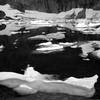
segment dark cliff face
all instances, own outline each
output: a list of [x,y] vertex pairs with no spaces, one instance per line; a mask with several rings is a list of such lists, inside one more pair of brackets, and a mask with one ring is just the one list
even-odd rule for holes
[[7,4],[7,3],[11,5],[12,7],[16,9],[17,8],[19,10],[24,11],[25,9],[36,10],[46,12],[53,13],[57,13],[62,11],[66,11],[71,9],[74,8],[92,8],[96,10],[99,10],[100,8],[100,0],[0,0],[0,4]]
[[89,8],[98,9],[100,8],[99,1],[97,0],[76,0],[78,1],[74,0],[69,0],[71,1],[67,0],[0,0],[0,4],[5,4],[7,3],[11,5],[13,9],[14,8],[23,11],[26,9],[36,10],[41,11],[52,13],[57,13],[62,11],[66,11],[71,9],[74,8],[80,8],[78,7],[85,8]]

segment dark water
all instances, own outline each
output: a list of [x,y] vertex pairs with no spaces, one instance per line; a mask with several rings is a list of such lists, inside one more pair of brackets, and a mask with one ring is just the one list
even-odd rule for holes
[[[3,45],[4,47],[3,51],[1,52],[0,53],[0,71],[11,71],[19,73],[24,73],[23,69],[24,70],[25,70],[28,64],[29,64],[35,68],[35,70],[39,71],[41,73],[50,74],[54,74],[59,75],[59,78],[63,80],[63,79],[71,76],[78,77],[87,77],[92,76],[96,74],[100,75],[99,72],[100,61],[99,60],[91,59],[89,61],[85,61],[81,59],[83,58],[79,56],[82,52],[81,48],[77,48],[65,47],[63,51],[54,52],[48,53],[36,53],[34,52],[37,47],[37,44],[49,41],[47,40],[38,38],[34,39],[30,39],[28,38],[32,37],[43,34],[41,33],[44,32],[45,32],[45,34],[58,32],[57,27],[44,27],[36,29],[30,30],[29,30],[30,32],[26,34],[26,32],[24,35],[23,31],[25,31],[25,28],[23,28],[17,31],[22,31],[22,33],[20,33],[13,35],[9,36],[5,35],[0,35],[0,45]],[[72,31],[66,28],[62,30],[59,31],[64,32],[65,32],[65,38],[59,39],[54,39],[53,38],[52,43],[67,42],[76,42],[94,40],[98,40],[100,39],[100,35],[85,35],[80,32],[74,31],[74,33],[72,33]],[[98,84],[96,84],[97,93],[95,94],[97,95],[100,88],[98,88],[98,86],[100,87],[99,81],[98,79]],[[3,25],[0,29],[1,29],[4,27]]]
[[[13,35],[9,36],[5,35],[1,35],[0,38],[0,44],[4,46],[4,48],[2,52],[0,52],[0,70],[2,71],[6,71],[6,70],[10,71],[14,71],[20,73],[21,73],[21,68],[24,69],[26,68],[27,64],[29,64],[42,73],[59,74],[65,74],[69,77],[70,75],[78,77],[80,77],[89,76],[100,73],[98,71],[99,65],[99,61],[93,60],[95,61],[84,61],[83,62],[82,57],[79,56],[82,52],[81,48],[78,47],[78,48],[65,47],[63,51],[54,52],[48,53],[36,53],[34,52],[38,46],[37,46],[39,43],[48,42],[48,40],[42,38],[28,39],[31,37],[38,36],[42,34],[42,32],[45,32],[45,34],[54,33],[58,32],[57,27],[45,27],[41,28],[30,30],[30,32],[26,34],[26,32],[24,35],[23,30],[24,32],[25,28],[23,28],[17,31],[22,31],[22,33],[20,33]],[[85,35],[80,32],[74,31],[74,33],[71,33],[71,30],[67,29],[64,29],[60,31],[63,32],[65,32],[65,38],[59,39],[53,39],[52,42],[57,44],[60,42],[69,42],[69,43],[86,41],[99,40],[100,36],[100,35],[96,36],[97,35]],[[95,65],[95,69],[94,71],[94,67]]]

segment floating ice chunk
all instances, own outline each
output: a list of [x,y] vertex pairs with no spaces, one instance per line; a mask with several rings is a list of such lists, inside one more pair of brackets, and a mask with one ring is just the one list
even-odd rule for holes
[[61,83],[68,84],[76,86],[83,87],[88,89],[92,89],[93,88],[95,83],[97,82],[98,76],[99,75],[95,75],[91,77],[85,78],[80,78],[70,77],[68,78],[64,81],[60,80],[56,80],[52,79],[49,80],[45,77],[51,77],[51,75],[43,74],[42,74],[37,71],[35,71],[33,67],[29,67],[29,65],[25,71],[24,75],[12,72],[0,72],[0,81],[13,78],[24,80],[30,82],[36,81],[40,81],[48,83]]
[[87,54],[93,51],[94,51],[94,47],[92,45],[93,42],[91,41],[84,43],[78,46],[82,48],[82,55],[80,56],[85,57],[87,57],[89,55]]
[[35,49],[39,51],[40,51],[53,50],[63,49],[63,46],[56,44],[51,44],[53,45],[42,47]]
[[78,43],[76,42],[71,43],[69,42],[64,42],[66,43],[60,42],[59,45],[66,46],[74,46],[74,45]]

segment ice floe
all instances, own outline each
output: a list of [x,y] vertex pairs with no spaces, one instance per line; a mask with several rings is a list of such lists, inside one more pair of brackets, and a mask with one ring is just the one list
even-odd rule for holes
[[[66,93],[72,95],[78,95],[82,96],[89,97],[93,96],[95,92],[94,85],[97,81],[98,77],[98,75],[95,75],[91,77],[85,78],[80,78],[70,77],[63,81],[61,80],[56,80],[52,78],[54,77],[50,77],[52,76],[47,74],[42,74],[37,71],[35,71],[33,67],[30,67],[29,64],[26,70],[25,70],[24,74],[25,75],[12,72],[0,72],[0,84],[5,85],[11,88],[14,88],[14,90],[23,95],[28,94],[32,94],[37,92],[38,91],[42,91],[56,93]],[[49,79],[49,77],[52,79],[48,80],[47,78],[47,76]],[[16,83],[17,81],[18,83]],[[17,84],[17,88],[16,86]],[[18,85],[19,84],[19,87]]]
[[0,81],[8,79],[12,79],[10,78],[14,79],[15,78],[28,81],[29,82],[35,81],[36,80],[40,80],[46,82],[53,82],[64,83],[72,85],[80,86],[81,87],[85,87],[89,89],[93,88],[95,83],[97,82],[98,76],[99,75],[95,75],[91,77],[80,78],[70,77],[63,81],[61,80],[54,80],[52,76],[51,80],[46,79],[46,75],[47,77],[51,77],[51,75],[42,74],[37,71],[34,70],[34,67],[30,67],[28,66],[24,73],[24,75],[22,74],[20,74],[12,72],[0,72]]

